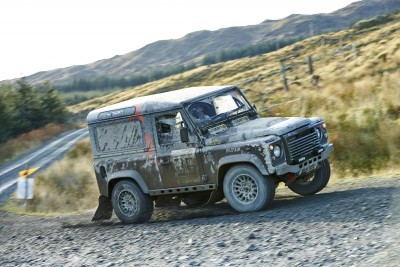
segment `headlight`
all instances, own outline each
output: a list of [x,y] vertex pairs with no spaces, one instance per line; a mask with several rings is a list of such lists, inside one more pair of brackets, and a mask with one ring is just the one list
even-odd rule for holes
[[273,153],[276,158],[279,158],[281,155],[281,149],[279,145],[275,145],[277,146],[274,146]]
[[275,158],[279,158],[281,155],[281,147],[278,145],[270,145],[269,147],[270,151],[272,151]]

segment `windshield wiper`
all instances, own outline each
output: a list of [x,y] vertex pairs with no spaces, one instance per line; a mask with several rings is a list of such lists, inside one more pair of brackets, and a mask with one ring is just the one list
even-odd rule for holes
[[212,122],[218,121],[222,119],[226,119],[228,117],[226,112],[219,114],[215,116],[211,117],[211,121],[214,121]]
[[233,115],[235,116],[239,114],[239,111],[244,107],[238,107],[236,108],[227,112],[230,114],[234,114],[232,113],[237,112]]
[[222,122],[223,121],[228,119],[228,117],[227,113],[223,113],[219,114],[210,118],[210,119],[201,123],[201,128],[204,128],[216,125],[217,124]]

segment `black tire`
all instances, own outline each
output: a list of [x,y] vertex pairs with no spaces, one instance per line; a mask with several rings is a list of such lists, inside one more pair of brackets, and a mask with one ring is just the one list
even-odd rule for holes
[[251,212],[263,210],[271,203],[275,195],[275,183],[271,177],[264,177],[258,170],[251,166],[247,165],[238,165],[231,168],[226,174],[223,183],[223,189],[225,197],[232,208],[240,212]]
[[207,203],[210,197],[211,192],[200,192],[202,193],[197,193],[186,196],[181,197],[181,201],[185,204],[190,207],[196,207],[201,206]]
[[136,185],[133,181],[127,180],[122,180],[117,183],[113,189],[112,194],[112,205],[115,212],[117,216],[122,222],[126,224],[137,223],[142,223],[147,221],[151,218],[153,210],[153,202],[149,195],[144,194],[138,185]]
[[323,189],[328,184],[330,177],[330,164],[327,158],[322,163],[320,168],[316,170],[314,175],[301,177],[298,178],[290,184],[288,186],[292,191],[298,194],[303,195],[312,195],[317,193]]

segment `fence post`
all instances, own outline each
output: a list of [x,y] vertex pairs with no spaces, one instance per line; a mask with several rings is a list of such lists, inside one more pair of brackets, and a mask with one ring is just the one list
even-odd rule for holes
[[285,73],[285,69],[284,60],[281,59],[280,62],[281,68],[281,72],[283,85],[285,90],[288,91],[289,89],[287,82],[287,79]]
[[356,43],[352,43],[353,60],[356,60],[358,56],[358,51]]
[[313,66],[312,55],[309,55],[307,59],[308,69],[309,74],[313,74]]

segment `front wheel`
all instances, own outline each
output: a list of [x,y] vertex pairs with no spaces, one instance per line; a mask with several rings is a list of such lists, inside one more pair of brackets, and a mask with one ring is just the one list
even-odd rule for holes
[[144,194],[140,188],[133,182],[129,180],[122,180],[117,183],[113,189],[112,194],[112,205],[115,212],[117,216],[122,222],[127,224],[136,223],[141,223],[150,220],[153,210],[153,202],[149,195]]
[[249,212],[258,211],[266,208],[274,198],[275,194],[275,184],[271,177],[264,177],[258,170],[251,166],[245,165],[239,165],[230,169],[225,176],[223,184],[223,190],[228,203],[236,210],[240,212]]
[[316,170],[314,174],[308,175],[303,176],[298,178],[290,184],[288,186],[292,191],[298,194],[303,195],[312,195],[322,190],[326,186],[329,181],[330,177],[330,164],[327,158],[322,163],[320,168]]

